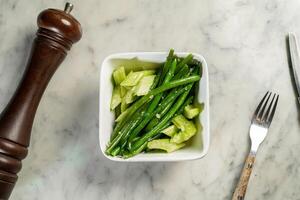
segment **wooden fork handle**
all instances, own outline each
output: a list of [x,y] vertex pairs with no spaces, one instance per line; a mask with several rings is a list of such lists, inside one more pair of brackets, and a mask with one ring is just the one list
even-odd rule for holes
[[233,196],[232,200],[243,200],[245,196],[248,184],[252,171],[252,170],[254,163],[255,159],[255,155],[254,153],[250,153],[247,158],[245,162],[245,164],[241,175],[239,181],[237,185],[234,193]]

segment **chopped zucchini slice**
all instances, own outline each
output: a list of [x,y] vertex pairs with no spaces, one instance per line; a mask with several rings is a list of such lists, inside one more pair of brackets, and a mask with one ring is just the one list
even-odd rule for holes
[[120,89],[117,85],[117,87],[114,87],[111,100],[110,109],[113,110],[121,103]]
[[143,71],[138,71],[140,72],[130,72],[124,81],[122,81],[120,85],[123,86],[134,86],[138,84],[138,83],[142,78],[144,76]]
[[136,87],[135,93],[137,96],[141,96],[145,95],[149,92],[152,85],[154,81],[155,77],[155,75],[150,75],[148,76],[144,76],[140,81]]
[[139,71],[143,73],[143,76],[148,76],[156,74],[155,73],[155,71],[153,70],[142,70],[144,71]]
[[147,147],[150,149],[158,149],[166,151],[169,153],[177,150],[181,148],[186,145],[184,143],[178,144],[170,142],[170,139],[157,139],[153,140],[149,142],[148,141]]
[[197,130],[195,124],[191,121],[187,120],[183,115],[179,115],[172,119],[172,121],[176,127],[180,129],[180,132],[176,133],[171,139],[170,141],[174,143],[175,143],[179,144],[188,140],[193,136],[196,134]]
[[125,87],[121,86],[120,87],[120,94],[122,98],[126,95],[127,89]]
[[[125,98],[122,98],[121,105],[121,113],[122,113],[127,109],[128,105],[125,100]],[[120,116],[120,115],[119,114],[119,116]]]
[[124,81],[126,77],[125,69],[123,66],[117,69],[113,72],[113,76],[115,84],[118,85],[123,81]]
[[193,119],[194,118],[198,115],[199,115],[200,111],[200,109],[191,105],[187,105],[186,107],[185,105],[184,112],[184,116],[189,119]]
[[172,125],[166,128],[167,129],[162,130],[162,134],[163,133],[168,136],[171,137],[172,137],[178,132],[178,128],[174,125]]
[[129,104],[133,102],[134,101],[135,93],[135,88],[137,87],[132,87],[131,89],[127,91],[126,95],[124,97],[126,104]]

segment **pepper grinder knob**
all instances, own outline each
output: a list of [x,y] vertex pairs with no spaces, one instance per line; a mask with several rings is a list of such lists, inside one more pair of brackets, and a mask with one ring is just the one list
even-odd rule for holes
[[17,174],[21,169],[22,165],[22,161],[27,155],[30,142],[31,131],[36,111],[41,98],[52,76],[58,67],[62,62],[73,44],[79,41],[82,35],[81,25],[70,13],[73,8],[73,4],[67,3],[64,10],[50,9],[45,10],[40,13],[37,20],[38,28],[37,35],[32,45],[30,57],[27,62],[26,69],[22,79],[15,93],[6,107],[0,116],[0,200],[7,200],[11,193],[18,178]]
[[80,23],[70,14],[73,8],[73,4],[69,3],[66,3],[64,11],[55,9],[48,9],[40,13],[38,17],[37,23],[40,29],[39,32],[42,36],[43,34],[50,35],[59,42],[64,42],[62,43],[66,46],[66,50],[70,49],[73,43],[75,43],[80,40],[81,36],[82,36],[82,32]]

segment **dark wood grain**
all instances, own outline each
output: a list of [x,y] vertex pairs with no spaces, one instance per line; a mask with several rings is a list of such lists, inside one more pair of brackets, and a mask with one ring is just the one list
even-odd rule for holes
[[30,136],[35,114],[42,96],[49,81],[58,67],[67,55],[67,51],[71,48],[72,44],[80,40],[82,33],[80,23],[68,13],[64,11],[52,9],[47,9],[38,15],[38,27],[37,36],[33,43],[30,56],[27,63],[25,72],[21,81],[15,93],[9,103],[0,116],[0,199],[8,199],[12,191],[17,180],[17,174],[21,169],[22,165],[22,161],[27,155],[30,142]]

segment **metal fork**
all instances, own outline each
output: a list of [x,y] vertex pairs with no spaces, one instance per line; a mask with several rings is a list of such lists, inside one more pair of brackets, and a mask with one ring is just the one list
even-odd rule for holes
[[254,113],[252,119],[250,129],[251,146],[251,150],[247,158],[241,175],[232,198],[232,200],[243,200],[245,196],[248,184],[252,170],[255,159],[256,154],[259,146],[262,143],[266,136],[271,123],[274,116],[278,101],[280,95],[270,93],[272,92],[267,92],[259,104]]

